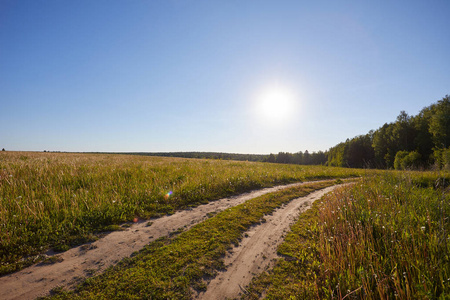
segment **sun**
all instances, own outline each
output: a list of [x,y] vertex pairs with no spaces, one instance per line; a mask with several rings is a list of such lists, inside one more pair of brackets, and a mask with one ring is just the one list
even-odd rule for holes
[[287,87],[279,85],[271,85],[273,86],[268,86],[261,90],[257,97],[256,105],[260,115],[265,121],[269,121],[279,123],[287,122],[291,119],[295,105],[295,96],[293,91]]

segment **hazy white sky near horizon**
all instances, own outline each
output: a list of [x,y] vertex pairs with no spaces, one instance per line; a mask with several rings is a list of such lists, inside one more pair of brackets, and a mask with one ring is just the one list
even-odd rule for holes
[[[450,1],[125,1],[42,1],[0,0],[0,147],[9,150],[94,151],[128,152],[137,151],[207,151],[245,153],[269,153],[326,150],[340,142],[393,121],[402,109],[412,115],[450,93],[450,29],[449,25]],[[290,92],[291,103],[276,119],[260,112],[261,94],[274,86],[282,86]]]

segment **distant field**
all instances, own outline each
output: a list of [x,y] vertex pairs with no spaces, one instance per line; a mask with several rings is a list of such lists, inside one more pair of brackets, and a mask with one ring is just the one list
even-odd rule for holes
[[176,210],[198,205],[219,198],[259,188],[299,181],[360,176],[371,173],[365,170],[311,166],[287,165],[263,163],[134,156],[122,155],[19,152],[0,152],[0,274],[4,274],[21,268],[39,259],[37,255],[51,248],[60,251],[66,250],[75,245],[94,240],[99,232],[116,229],[118,224],[131,221],[135,218],[150,218],[172,213]]

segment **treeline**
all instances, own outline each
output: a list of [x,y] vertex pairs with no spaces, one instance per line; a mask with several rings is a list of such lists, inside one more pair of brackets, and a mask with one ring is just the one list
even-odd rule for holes
[[434,166],[441,168],[449,168],[450,164],[450,98],[448,95],[436,103],[422,109],[417,116],[409,116],[404,110],[400,113],[395,122],[385,124],[376,131],[371,131],[365,135],[361,135],[330,148],[327,152],[327,164],[331,166],[356,167],[408,169],[427,168]]
[[175,157],[186,158],[211,159],[233,160],[246,161],[252,161],[259,162],[266,161],[268,155],[254,154],[225,153],[217,152],[133,152],[131,153],[123,153],[126,154],[138,155],[153,156]]
[[293,164],[316,165],[324,165],[327,161],[326,153],[321,151],[309,153],[307,149],[305,152],[300,151],[296,153],[282,152],[275,154],[266,155],[264,154],[246,154],[232,153],[210,152],[142,152],[120,153],[121,154],[152,156],[175,157],[186,158],[209,159],[235,160],[240,161],[268,162],[275,163]]
[[324,165],[327,161],[327,154],[321,151],[309,153],[307,149],[305,152],[300,151],[296,153],[282,152],[277,153],[279,154],[271,154],[266,157],[263,161],[265,162],[278,163],[292,164],[313,165]]

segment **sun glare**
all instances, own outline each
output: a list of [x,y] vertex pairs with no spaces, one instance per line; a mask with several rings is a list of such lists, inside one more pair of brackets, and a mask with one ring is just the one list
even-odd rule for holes
[[283,86],[275,85],[263,89],[257,97],[257,103],[258,109],[261,117],[268,121],[280,123],[288,121],[292,116],[295,104],[295,96],[292,90]]

